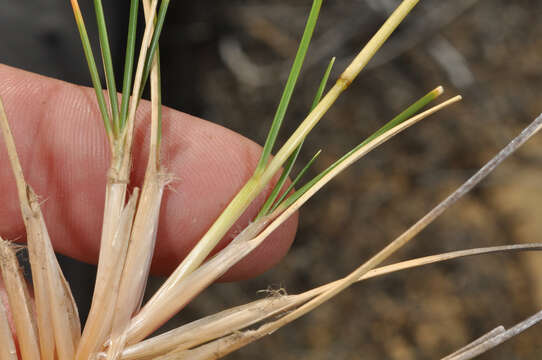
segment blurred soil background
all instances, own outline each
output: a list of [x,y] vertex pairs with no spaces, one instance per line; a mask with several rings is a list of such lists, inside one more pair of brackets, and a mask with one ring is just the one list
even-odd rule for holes
[[[307,161],[320,147],[324,150],[312,173],[322,169],[423,94],[442,83],[448,97],[460,93],[464,100],[394,139],[337,178],[302,209],[298,237],[289,254],[277,267],[254,280],[213,286],[178,317],[183,322],[264,296],[256,292],[269,286],[296,293],[344,276],[411,225],[467,178],[542,111],[542,3],[538,0],[423,0],[307,140],[300,160]],[[470,258],[404,272],[357,284],[310,315],[229,357],[235,359],[438,359],[501,324],[508,327],[540,310],[542,302],[542,255],[531,253]],[[311,0],[255,1],[173,1],[161,44],[164,104],[225,126],[263,143],[310,7]],[[394,261],[466,248],[540,241],[542,200],[542,135],[537,136],[479,187],[394,256]],[[8,1],[0,4],[0,62],[80,84],[90,84],[68,0]],[[305,115],[328,60],[337,57],[333,80],[397,4],[399,0],[337,0],[324,2],[321,18],[281,134],[288,134]],[[535,327],[479,359],[540,359],[542,326]],[[121,64],[128,1],[105,1],[117,57]],[[83,309],[90,301],[82,296],[92,288],[93,268],[64,259],[66,272]],[[90,1],[83,2],[90,26],[92,15]]]

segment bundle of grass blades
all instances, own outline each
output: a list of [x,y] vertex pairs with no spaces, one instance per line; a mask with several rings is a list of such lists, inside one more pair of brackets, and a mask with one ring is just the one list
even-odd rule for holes
[[[192,250],[150,300],[141,306],[155,245],[160,208],[165,186],[172,179],[160,162],[161,124],[160,61],[158,42],[169,4],[169,0],[142,0],[145,24],[137,62],[135,54],[139,0],[131,1],[122,94],[118,100],[105,17],[100,0],[94,0],[101,53],[107,86],[106,96],[103,90],[95,58],[77,0],[71,1],[112,156],[107,178],[98,270],[91,308],[85,327],[81,329],[76,305],[56,259],[36,194],[25,181],[3,105],[0,101],[0,123],[16,182],[22,216],[26,227],[31,268],[34,303],[17,262],[15,245],[0,238],[0,265],[9,300],[9,310],[0,301],[0,359],[172,359],[216,359],[271,333],[315,308],[356,282],[395,271],[461,257],[507,251],[542,250],[541,244],[473,249],[416,259],[380,268],[379,264],[400,248],[492,171],[495,167],[541,128],[540,118],[468,181],[404,233],[350,274],[339,280],[296,295],[281,294],[242,305],[205,317],[158,336],[150,335],[190,302],[193,298],[261,244],[268,236],[336,175],[387,140],[439,110],[460,100],[457,96],[424,111],[426,106],[442,94],[442,88],[438,87],[422,97],[303,186],[298,183],[306,170],[317,158],[320,150],[303,168],[288,188],[284,189],[305,138],[416,4],[418,0],[404,0],[344,71],[331,88],[325,91],[333,63],[332,59],[323,76],[308,115],[271,159],[272,152],[315,28],[322,0],[314,0],[294,62],[258,164],[253,174]],[[138,184],[128,193],[135,116],[144,88],[150,83],[152,109],[150,151],[143,184]],[[279,172],[280,177],[255,219],[228,245],[209,260],[205,260],[220,240],[252,202]],[[12,314],[13,330],[8,323],[8,313]]]

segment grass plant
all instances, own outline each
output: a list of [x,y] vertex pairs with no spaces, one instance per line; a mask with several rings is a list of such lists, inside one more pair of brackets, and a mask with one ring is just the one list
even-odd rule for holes
[[[306,164],[289,187],[285,185],[296,161],[304,140],[418,2],[418,0],[404,0],[369,41],[331,87],[325,91],[333,64],[333,58],[323,76],[307,116],[272,157],[277,138],[308,50],[323,0],[314,0],[287,82],[254,173],[187,256],[147,303],[142,303],[156,240],[159,215],[165,187],[173,177],[161,163],[161,105],[159,40],[169,5],[169,0],[142,0],[145,24],[137,62],[135,55],[139,0],[131,0],[122,91],[119,102],[105,16],[100,0],[94,1],[99,40],[108,96],[105,96],[87,31],[77,0],[71,0],[74,14],[111,151],[111,163],[107,175],[106,194],[97,277],[90,312],[85,327],[81,329],[76,305],[55,256],[36,194],[25,180],[3,105],[0,100],[0,123],[16,182],[21,210],[27,232],[35,308],[16,260],[16,246],[0,238],[1,273],[6,287],[16,335],[13,337],[6,320],[6,310],[0,301],[0,359],[7,359],[174,359],[216,359],[273,332],[319,306],[356,282],[393,272],[457,258],[500,252],[542,250],[542,243],[463,250],[416,259],[382,267],[377,267],[486,177],[499,164],[540,129],[542,120],[537,120],[459,188],[405,232],[344,278],[296,295],[280,294],[219,312],[157,336],[151,334],[189,303],[193,298],[256,248],[320,189],[346,168],[391,138],[436,112],[461,100],[459,95],[425,109],[444,92],[440,86],[423,96],[315,177],[301,186],[299,182],[306,169],[317,159],[320,151]],[[135,115],[147,82],[150,88],[152,109],[150,149],[144,180],[128,193]],[[275,177],[279,179],[254,220],[227,246],[208,260],[209,255],[230,228]],[[453,355],[449,359],[466,359],[483,341]],[[503,334],[499,332],[484,339],[492,339]]]

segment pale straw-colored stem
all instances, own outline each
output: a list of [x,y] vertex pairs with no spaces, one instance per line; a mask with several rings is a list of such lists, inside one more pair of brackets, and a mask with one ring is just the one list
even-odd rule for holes
[[154,31],[154,24],[153,24],[156,14],[157,0],[152,0],[150,14],[147,18],[147,23],[144,32],[135,75],[134,80],[134,85],[127,118],[127,122],[123,131],[120,141],[122,147],[121,170],[123,175],[127,178],[129,174],[130,168],[131,150],[132,146],[136,112],[139,101],[139,94],[143,85],[143,76],[145,61],[148,50]]
[[[117,293],[111,297],[111,285],[117,292],[124,263],[129,236],[129,232],[123,235],[122,243],[115,241],[116,235],[121,227],[121,214],[123,210],[126,197],[126,189],[129,181],[131,152],[136,113],[142,81],[144,64],[149,44],[152,38],[153,30],[152,22],[156,14],[157,0],[152,0],[150,20],[145,29],[135,77],[133,90],[126,125],[120,138],[116,141],[106,191],[106,199],[97,277],[91,308],[77,353],[76,360],[87,360],[91,354],[100,351],[103,343],[110,334],[113,318],[113,312],[117,299]],[[114,280],[111,275],[111,271],[119,275]],[[129,221],[131,226],[133,219],[133,214]]]
[[91,306],[79,345],[76,354],[76,359],[81,360],[87,360],[92,353],[99,351],[104,339],[100,339],[110,330],[112,318],[107,309],[114,306],[116,299],[111,296],[111,290],[110,286],[115,284],[111,282],[111,272],[120,266],[122,270],[124,259],[122,256],[122,250],[126,245],[114,240],[120,226],[122,210],[125,202],[127,184],[123,183],[116,183],[110,178],[106,185],[105,204],[97,272]]
[[[26,227],[29,253],[36,302],[38,333],[41,359],[54,359],[55,347],[58,358],[62,360],[69,360],[73,359],[75,348],[80,336],[80,328],[77,310],[70,288],[66,284],[57,261],[48,233],[36,194],[25,182],[21,166],[16,151],[12,134],[3,107],[0,101],[0,121],[5,141],[15,177],[25,226]],[[49,330],[52,324],[54,331]]]
[[[151,99],[151,125],[150,144],[148,165],[147,174],[150,171],[156,173],[160,171],[160,147],[161,131],[160,127],[161,119],[161,112],[160,77],[159,79],[160,74],[158,66],[159,51],[157,49],[154,55],[150,75]],[[152,7],[151,0],[144,0],[143,5],[146,23],[153,22],[151,17]]]
[[72,360],[81,335],[80,322],[77,308],[70,289],[61,273],[61,270],[56,258],[45,223],[43,216],[38,205],[35,201],[32,205],[39,228],[39,239],[43,248],[40,252],[42,254],[46,279],[47,292],[49,297],[50,310],[50,316],[52,320],[57,357],[60,360]]
[[100,283],[96,282],[96,289],[104,295],[98,299],[92,305],[91,311],[93,316],[93,322],[89,324],[87,321],[80,344],[77,350],[76,359],[85,360],[92,358],[97,352],[101,351],[103,343],[110,334],[121,277],[134,217],[139,193],[139,189],[135,188],[128,203],[121,213],[117,229],[111,242],[114,246],[115,253],[117,257],[117,263],[111,262],[103,270],[106,275]]
[[[30,211],[29,203],[20,199],[27,199],[27,190],[23,172],[17,153],[13,135],[10,128],[4,106],[1,97],[0,99],[0,124],[11,167],[13,171],[21,207],[27,207],[26,211]],[[26,223],[27,220],[23,215],[23,219]]]
[[249,326],[276,314],[279,314],[290,309],[299,303],[298,296],[283,296],[271,297],[233,308],[218,313],[195,321],[178,328],[128,347],[122,352],[122,360],[132,360],[140,358],[154,357],[165,353],[173,349],[177,350],[190,348],[211,340],[224,336]]
[[112,314],[113,318],[111,336],[111,343],[109,350],[108,359],[116,359],[122,350],[126,339],[124,333],[132,316],[137,310],[141,303],[152,259],[158,224],[158,218],[165,180],[158,177],[153,177],[145,182],[135,218],[129,248],[121,278],[118,296],[116,300],[115,312]]
[[[500,253],[506,253],[524,251],[542,251],[542,244],[538,243],[509,245],[461,250],[434,255],[417,258],[396,263],[373,269],[360,277],[357,281],[361,281],[385,275],[396,272],[442,262],[461,258],[482,255]],[[338,285],[341,280],[340,279],[315,288],[302,294],[312,297],[317,296]]]
[[[63,274],[58,262],[56,262],[57,272],[59,278],[60,286],[56,285],[59,289],[59,293],[62,294],[64,301],[60,301],[58,307],[67,317],[68,329],[70,334],[63,335],[67,337],[71,335],[71,339],[76,350],[81,337],[81,323],[77,306],[69,284]],[[74,355],[70,358],[73,359]]]
[[[184,325],[178,328],[148,339],[128,347],[122,353],[122,360],[131,360],[141,358],[156,357],[170,351],[179,352],[209,341],[228,335],[264,320],[281,314],[294,308],[336,286],[342,280],[337,280],[296,295],[284,295],[281,291],[271,292],[272,296],[219,312]],[[372,278],[427,265],[466,257],[507,252],[505,253],[524,251],[542,251],[542,244],[537,243],[478,248],[456,251],[408,260],[374,269],[362,276],[356,281],[361,281]]]
[[[37,214],[32,211],[27,212],[27,207],[23,206],[24,211],[23,215],[27,220],[25,224],[27,235],[28,250],[33,282],[35,304],[36,308],[39,341],[41,352],[41,359],[51,360],[54,358],[55,346],[54,332],[51,329],[52,322],[51,307],[51,295],[49,292],[47,271],[49,266],[47,260],[43,234],[37,218]],[[31,202],[37,203],[37,197],[27,185],[28,194],[31,198]]]
[[32,207],[32,203],[37,204],[37,198],[30,187],[26,184],[20,162],[17,153],[13,136],[5,112],[3,104],[0,99],[0,124],[12,169],[14,174],[23,219],[27,233],[28,248],[33,280],[36,311],[37,315],[37,323],[41,360],[53,360],[54,356],[55,346],[54,333],[49,329],[52,321],[50,313],[50,293],[48,295],[45,250],[40,225],[37,219],[38,215]]

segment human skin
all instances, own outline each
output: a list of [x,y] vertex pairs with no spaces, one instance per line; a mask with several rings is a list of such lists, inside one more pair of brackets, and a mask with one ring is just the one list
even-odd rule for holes
[[[105,192],[105,184],[110,155],[103,125],[92,89],[37,75],[0,64],[0,96],[3,100],[27,182],[43,200],[42,208],[55,250],[63,254],[88,263],[97,263]],[[194,245],[252,173],[257,163],[261,149],[259,145],[225,128],[189,115],[164,107],[163,112],[163,130],[162,163],[164,170],[174,176],[174,180],[166,189],[162,205],[156,247],[151,271],[155,274],[165,275],[171,272]],[[263,244],[229,271],[221,280],[233,281],[255,276],[275,265],[287,252],[293,240],[297,226],[297,213],[275,231]],[[19,208],[15,183],[3,141],[0,140],[0,231],[2,238],[12,240],[24,240],[24,227]],[[131,180],[133,186],[141,186],[147,160],[150,117],[149,102],[142,101],[137,114]],[[247,210],[220,243],[219,248],[225,246],[255,215],[264,198],[260,196]]]

